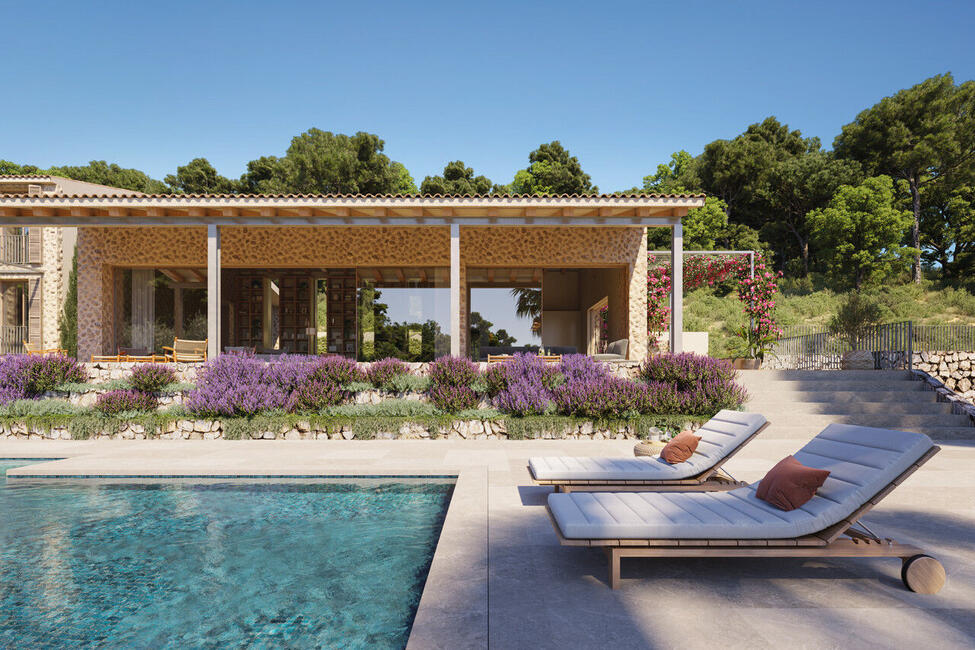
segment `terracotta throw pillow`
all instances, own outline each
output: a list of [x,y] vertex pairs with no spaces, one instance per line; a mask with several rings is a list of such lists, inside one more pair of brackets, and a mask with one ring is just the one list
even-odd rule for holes
[[818,488],[822,486],[830,472],[805,466],[790,455],[783,459],[772,468],[761,481],[756,491],[757,498],[761,499],[782,510],[789,511],[799,508],[811,499],[815,494]]
[[671,464],[675,464],[683,462],[689,459],[695,451],[702,436],[696,436],[690,431],[683,431],[670,440],[661,451],[660,456],[662,459]]

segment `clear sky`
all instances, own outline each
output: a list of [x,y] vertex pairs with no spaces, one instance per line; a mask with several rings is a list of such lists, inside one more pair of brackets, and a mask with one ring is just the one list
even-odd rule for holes
[[265,154],[283,154],[293,136],[311,127],[346,133],[365,130],[382,136],[389,156],[404,163],[418,181],[459,158],[497,182],[508,182],[539,143],[561,139],[604,192],[630,188],[678,148],[697,153],[708,141],[737,134],[770,114],[829,145],[841,126],[885,95],[947,70],[958,79],[975,79],[975,1],[715,2],[396,2],[129,2],[9,2],[2,10],[4,75],[0,91],[0,158],[46,166],[104,159],[162,177],[196,156],[206,156],[225,176],[238,177],[249,160]]

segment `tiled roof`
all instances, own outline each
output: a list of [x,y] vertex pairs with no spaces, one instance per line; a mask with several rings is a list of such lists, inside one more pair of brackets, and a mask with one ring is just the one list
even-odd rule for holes
[[[549,195],[488,195],[454,194],[446,195],[436,194],[430,195],[416,194],[147,194],[135,192],[129,194],[110,195],[104,194],[82,194],[68,195],[64,194],[43,198],[66,199],[137,198],[144,199],[270,199],[371,200],[440,200],[453,199],[476,200],[513,200],[535,199],[542,201],[555,199],[570,200],[608,200],[624,198],[639,199],[698,199],[705,198],[706,194],[662,194],[620,193],[593,195],[571,194]],[[3,198],[41,198],[23,194],[8,194]],[[29,177],[38,179],[50,177]],[[0,178],[12,178],[1,175]]]

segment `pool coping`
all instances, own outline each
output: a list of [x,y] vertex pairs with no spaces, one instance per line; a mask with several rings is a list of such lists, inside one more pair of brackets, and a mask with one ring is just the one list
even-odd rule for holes
[[384,468],[382,473],[354,473],[335,471],[283,473],[279,471],[231,473],[216,468],[212,471],[196,471],[180,474],[144,469],[138,474],[108,471],[107,467],[89,472],[58,473],[57,461],[69,460],[76,455],[34,457],[28,454],[3,459],[40,461],[40,465],[33,465],[7,470],[8,481],[78,480],[201,479],[245,480],[250,479],[394,479],[454,479],[454,487],[411,629],[407,648],[475,648],[488,646],[488,472],[485,467],[468,466],[452,471],[423,472],[413,468],[401,472]]

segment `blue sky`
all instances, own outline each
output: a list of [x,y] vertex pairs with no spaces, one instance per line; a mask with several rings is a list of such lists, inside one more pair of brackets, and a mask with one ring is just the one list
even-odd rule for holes
[[498,182],[508,182],[538,144],[558,138],[572,151],[604,192],[632,187],[681,147],[697,154],[709,140],[737,135],[748,125],[771,114],[829,145],[840,127],[883,96],[947,70],[959,80],[975,78],[975,2],[886,2],[570,2],[549,3],[331,2],[9,3],[4,9],[4,80],[0,92],[0,158],[46,166],[102,159],[145,170],[158,179],[196,156],[205,156],[225,175],[237,177],[251,158],[285,152],[291,137],[311,127],[347,133],[363,130],[381,135],[391,158],[405,163],[418,181],[457,158]]

